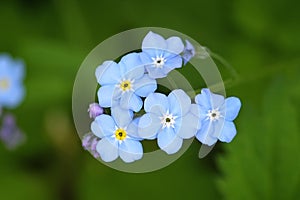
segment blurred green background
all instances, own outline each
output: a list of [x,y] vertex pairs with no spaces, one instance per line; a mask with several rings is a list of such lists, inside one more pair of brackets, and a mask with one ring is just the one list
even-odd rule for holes
[[[27,67],[27,74],[25,82],[27,93],[26,99],[20,107],[14,111],[17,117],[19,125],[26,134],[27,142],[15,151],[9,151],[0,143],[0,199],[16,200],[23,199],[76,199],[212,199],[299,199],[300,193],[300,78],[300,25],[299,1],[268,0],[262,1],[258,0],[248,1],[236,0],[226,1],[218,0],[170,1],[124,1],[34,0],[0,0],[0,52],[9,52],[13,57],[23,58]],[[161,170],[145,174],[128,174],[113,170],[96,161],[89,153],[83,150],[73,124],[71,109],[71,98],[74,79],[81,63],[91,49],[107,38],[124,30],[146,26],[155,26],[173,29],[188,35],[226,59],[239,72],[239,80],[226,88],[228,95],[238,96],[244,104],[236,123],[238,134],[231,144],[218,143],[212,153],[203,159],[197,159],[200,143],[195,141],[186,153],[173,164]]]

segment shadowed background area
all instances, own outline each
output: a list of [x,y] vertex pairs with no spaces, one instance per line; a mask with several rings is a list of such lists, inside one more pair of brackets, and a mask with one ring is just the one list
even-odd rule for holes
[[[23,199],[93,199],[252,199],[297,199],[300,195],[300,91],[300,25],[299,1],[264,0],[244,1],[239,0],[225,1],[218,0],[206,1],[176,1],[172,0],[146,2],[140,1],[45,0],[1,0],[0,5],[0,52],[8,52],[15,58],[22,58],[26,64],[26,99],[17,109],[12,111],[16,116],[19,125],[26,135],[27,141],[16,150],[9,152],[1,142],[0,147],[0,199],[18,200]],[[152,26],[170,28],[186,34],[226,59],[238,72],[238,80],[226,86],[227,96],[238,96],[243,104],[239,117],[235,121],[239,133],[231,144],[218,143],[211,154],[200,160],[197,156],[201,145],[196,140],[182,157],[171,165],[161,170],[145,174],[127,174],[113,170],[98,162],[88,153],[81,148],[81,143],[73,124],[71,109],[71,99],[73,83],[79,66],[90,50],[107,38],[124,30],[146,26]],[[197,79],[190,82],[197,83]],[[198,87],[202,86],[201,80]]]

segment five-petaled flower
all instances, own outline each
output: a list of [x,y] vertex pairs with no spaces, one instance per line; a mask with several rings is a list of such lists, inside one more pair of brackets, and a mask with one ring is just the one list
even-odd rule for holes
[[241,103],[239,99],[235,97],[230,97],[225,99],[222,95],[214,94],[208,89],[202,89],[201,94],[199,94],[195,97],[196,105],[194,105],[193,113],[198,116],[202,126],[198,132],[197,131],[196,138],[202,143],[210,146],[214,144],[219,140],[223,142],[231,142],[236,134],[236,128],[233,121],[237,116],[241,107]]
[[178,89],[172,91],[168,96],[158,93],[153,93],[148,96],[145,100],[144,105],[144,110],[147,112],[139,119],[138,129],[140,137],[147,139],[153,139],[157,138],[157,142],[159,147],[168,154],[173,154],[177,152],[181,147],[184,139],[192,138],[200,127],[200,122],[195,115],[193,115],[190,111],[192,107],[190,98],[182,89]]
[[161,36],[157,34],[150,31],[143,40],[142,45],[142,49],[141,58],[145,66],[146,70],[151,78],[161,78],[166,77],[169,72],[174,69],[182,67],[182,58],[179,54],[183,52],[184,48],[184,45],[179,37],[171,37],[166,40]]
[[156,90],[157,86],[156,80],[149,77],[149,75],[144,73],[145,69],[143,64],[138,53],[130,53],[122,58],[118,64],[113,61],[106,61],[96,69],[96,75],[98,83],[101,85],[100,89],[98,91],[98,100],[101,107],[112,107],[113,101],[119,101],[120,106],[125,109],[130,109],[137,112],[142,108],[143,103],[141,97],[145,97]]
[[23,82],[24,74],[24,64],[20,61],[15,60],[11,59],[11,57],[7,55],[0,55],[0,107],[14,108],[19,105],[19,103],[23,100],[24,94]]
[[124,162],[129,163],[141,159],[143,154],[143,148],[140,142],[141,139],[137,137],[137,120],[132,120],[132,116],[126,111],[119,107],[114,109],[111,116],[104,114],[99,116],[92,122],[91,127],[92,132],[98,137],[101,138],[96,147],[97,152],[99,153],[102,160],[106,162],[110,162],[116,160],[119,156]]

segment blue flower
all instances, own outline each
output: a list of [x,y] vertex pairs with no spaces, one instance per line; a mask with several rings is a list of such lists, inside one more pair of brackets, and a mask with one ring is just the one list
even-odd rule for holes
[[166,40],[161,36],[150,31],[145,37],[142,43],[142,49],[141,58],[145,65],[146,70],[151,78],[161,78],[166,77],[169,72],[174,69],[182,67],[182,59],[180,55],[184,49],[184,45],[179,37],[171,37]]
[[147,113],[142,116],[139,121],[138,127],[138,132],[141,137],[147,139],[153,139],[157,138],[158,146],[168,154],[173,154],[177,152],[181,147],[184,139],[192,138],[200,127],[200,123],[197,117],[190,112],[191,107],[191,100],[187,94],[181,89],[173,90],[167,97],[163,94],[157,93],[153,93],[148,96],[145,100],[144,109]]
[[197,115],[201,121],[202,125],[201,129],[197,132],[196,137],[202,143],[210,146],[217,142],[217,140],[228,143],[232,141],[232,140],[236,134],[236,128],[233,121],[237,116],[241,107],[241,103],[239,99],[235,97],[230,97],[225,99],[223,96],[216,94],[211,93],[210,89],[202,89],[201,94],[199,94],[195,97],[196,105],[199,109],[193,109],[193,113]]
[[24,75],[24,66],[22,62],[20,61],[15,61],[10,58],[10,56],[6,55],[0,55],[0,107],[14,108],[20,104],[23,99],[24,95],[23,81]]
[[157,85],[156,80],[152,79],[146,74],[144,74],[145,70],[144,66],[142,62],[138,53],[130,53],[122,58],[118,64],[113,61],[106,61],[96,69],[96,75],[98,83],[102,86],[100,88],[98,91],[98,100],[101,107],[111,107],[114,101],[118,101],[122,108],[126,109],[130,109],[137,112],[142,108],[143,103],[141,97],[145,97],[149,94],[153,92],[157,89]]
[[193,45],[187,40],[185,40],[186,44],[186,45],[184,49],[183,54],[182,56],[184,61],[184,65],[186,65],[187,61],[188,63],[190,59],[195,56],[195,49]]
[[103,114],[99,116],[92,122],[91,127],[92,132],[98,137],[101,138],[96,147],[97,152],[99,153],[102,160],[106,162],[110,162],[113,161],[119,157],[125,162],[128,163],[141,159],[143,154],[143,148],[140,142],[141,139],[137,137],[137,119],[133,120],[128,110],[124,110],[120,107],[116,107],[112,112],[112,116],[107,115]]

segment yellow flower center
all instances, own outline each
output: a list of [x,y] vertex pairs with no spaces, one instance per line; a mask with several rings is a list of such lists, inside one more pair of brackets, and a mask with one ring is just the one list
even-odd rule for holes
[[3,90],[4,91],[8,89],[10,85],[10,83],[8,79],[4,78],[2,79],[0,79],[0,90]]
[[126,91],[130,90],[132,88],[132,84],[131,81],[127,80],[123,81],[122,81],[120,85],[121,90],[125,92]]
[[120,128],[116,130],[115,133],[115,137],[119,140],[124,140],[126,138],[127,134],[125,130]]

